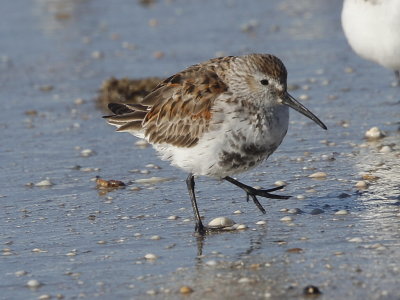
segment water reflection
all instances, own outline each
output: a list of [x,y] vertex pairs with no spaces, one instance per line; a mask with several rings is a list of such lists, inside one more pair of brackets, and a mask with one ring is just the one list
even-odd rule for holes
[[[400,136],[397,134],[378,141],[365,143],[365,147],[361,149],[356,166],[357,170],[364,178],[369,179],[369,188],[361,192],[359,199],[366,207],[360,215],[365,222],[365,232],[371,234],[379,234],[379,240],[382,241],[400,237],[399,228],[400,230],[400,150],[399,146]],[[384,153],[390,148],[390,152]]]

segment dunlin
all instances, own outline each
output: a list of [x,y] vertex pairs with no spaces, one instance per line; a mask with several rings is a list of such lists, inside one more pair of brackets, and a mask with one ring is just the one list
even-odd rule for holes
[[251,54],[242,56],[232,56],[216,58],[190,67],[164,80],[139,103],[127,104],[110,103],[109,108],[114,114],[106,117],[109,124],[115,125],[120,132],[128,132],[140,138],[146,139],[159,153],[162,159],[170,161],[172,165],[180,168],[189,173],[186,181],[196,221],[195,231],[202,234],[207,231],[202,223],[196,200],[194,176],[207,176],[226,180],[242,189],[264,214],[265,210],[258,201],[257,196],[275,199],[286,199],[290,197],[270,193],[284,187],[282,186],[263,190],[259,190],[235,180],[231,176],[253,168],[269,157],[281,143],[288,129],[289,114],[288,109],[290,107],[305,115],[324,129],[328,129],[314,114],[287,93],[287,71],[280,59],[270,54]]
[[366,59],[377,63],[385,67],[394,71],[400,86],[400,0],[344,0],[342,12],[342,24],[344,32],[351,47],[358,55]]

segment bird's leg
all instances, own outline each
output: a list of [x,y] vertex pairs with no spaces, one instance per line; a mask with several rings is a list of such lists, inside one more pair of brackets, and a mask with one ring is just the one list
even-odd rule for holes
[[397,70],[394,72],[397,80],[397,85],[400,86],[400,70]]
[[262,190],[262,189],[259,190],[244,184],[228,176],[223,178],[233,184],[237,186],[245,191],[247,196],[247,201],[249,201],[249,197],[251,197],[256,206],[258,207],[261,212],[265,214],[266,212],[265,210],[259,202],[256,196],[259,196],[272,199],[287,199],[291,197],[289,196],[285,196],[273,194],[269,193],[284,188],[284,186],[279,186],[274,188]]
[[196,222],[195,229],[196,232],[202,235],[206,233],[206,230],[202,223],[196,200],[194,186],[195,188],[195,183],[193,174],[190,173],[187,178],[186,181],[189,193]]

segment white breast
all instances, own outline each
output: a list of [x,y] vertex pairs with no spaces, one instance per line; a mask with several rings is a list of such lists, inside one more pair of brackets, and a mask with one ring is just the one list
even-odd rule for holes
[[400,0],[344,0],[342,15],[342,24],[344,32],[350,45],[357,54],[364,58],[375,62],[389,69],[396,70],[400,70]]

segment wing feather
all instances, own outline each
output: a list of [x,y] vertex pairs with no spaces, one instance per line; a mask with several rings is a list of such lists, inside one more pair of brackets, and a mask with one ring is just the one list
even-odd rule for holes
[[139,132],[143,133],[150,143],[157,144],[167,143],[179,147],[191,147],[195,145],[204,133],[208,132],[213,113],[214,101],[223,94],[229,92],[227,84],[216,74],[214,60],[210,60],[211,63],[205,63],[192,66],[185,70],[166,79],[161,83],[139,103],[131,104],[119,104],[113,103],[108,106],[114,115],[105,117],[109,123],[118,127],[118,131],[128,131],[132,133]]

